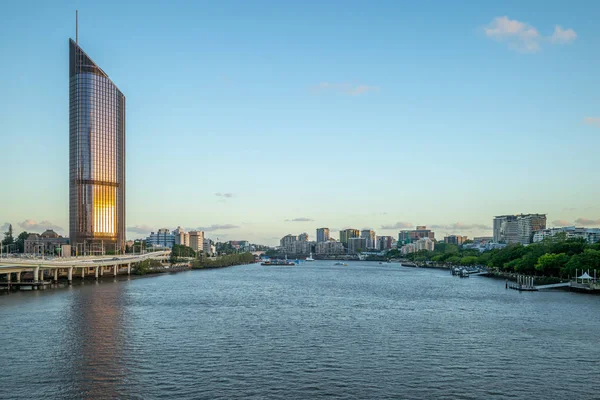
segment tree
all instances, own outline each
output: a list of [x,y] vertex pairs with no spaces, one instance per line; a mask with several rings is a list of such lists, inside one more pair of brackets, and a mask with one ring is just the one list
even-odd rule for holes
[[15,242],[17,248],[17,252],[22,253],[24,252],[24,241],[28,238],[29,234],[28,232],[24,231],[19,234]]
[[565,253],[553,254],[548,254],[548,253],[539,257],[537,262],[535,265],[535,269],[541,272],[546,275],[558,276],[569,260],[569,257]]
[[468,266],[472,266],[478,263],[478,257],[476,256],[464,256],[466,257],[462,257],[460,263],[463,265]]
[[582,270],[600,270],[600,250],[590,249],[586,249],[583,253],[572,256],[569,260],[565,265],[561,271],[561,275],[566,276],[575,276],[576,272],[580,274]]
[[12,224],[9,224],[8,231],[4,234],[5,236],[2,242],[2,245],[9,245],[14,244],[13,231]]

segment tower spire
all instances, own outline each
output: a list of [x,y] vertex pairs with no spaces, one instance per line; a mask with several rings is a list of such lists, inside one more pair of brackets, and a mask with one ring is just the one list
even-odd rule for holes
[[76,44],[78,44],[78,10],[76,10]]

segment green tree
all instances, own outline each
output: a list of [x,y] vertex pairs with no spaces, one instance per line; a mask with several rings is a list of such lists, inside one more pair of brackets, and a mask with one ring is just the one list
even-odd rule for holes
[[561,271],[562,276],[569,277],[573,277],[577,274],[581,274],[581,271],[588,270],[592,271],[595,270],[600,270],[600,250],[596,250],[592,248],[593,249],[586,249],[583,253],[572,256]]
[[29,233],[25,231],[20,233],[15,241],[15,244],[19,253],[23,253],[24,251],[24,241],[28,238],[29,234]]
[[535,269],[541,272],[545,275],[555,276],[559,276],[561,271],[565,266],[569,260],[569,257],[565,253],[553,254],[548,254],[548,253],[539,257],[537,262],[535,265]]
[[4,237],[5,236],[2,242],[2,245],[9,245],[14,244],[13,231],[12,224],[9,224],[8,231],[4,233]]
[[472,266],[477,264],[479,259],[477,256],[466,256],[461,258],[460,263],[465,266]]

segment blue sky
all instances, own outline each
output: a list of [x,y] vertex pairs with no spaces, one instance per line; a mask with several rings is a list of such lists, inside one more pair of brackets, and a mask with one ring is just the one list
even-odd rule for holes
[[130,239],[162,227],[203,228],[212,239],[244,239],[274,245],[282,235],[307,231],[314,238],[316,227],[345,228],[374,228],[378,234],[397,235],[398,227],[417,225],[436,226],[437,237],[453,233],[480,235],[488,233],[494,214],[539,212],[548,214],[549,225],[572,224],[600,225],[600,180],[595,162],[600,144],[600,86],[599,82],[600,4],[596,2],[508,1],[372,1],[172,1],[166,2],[90,1],[6,1],[0,3],[0,158],[3,162],[0,224],[11,222],[17,231],[68,228],[68,38],[75,36],[75,9],[79,9],[79,43],[127,96],[127,224]]

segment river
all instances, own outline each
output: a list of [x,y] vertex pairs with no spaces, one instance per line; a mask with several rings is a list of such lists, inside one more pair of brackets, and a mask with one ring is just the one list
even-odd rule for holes
[[52,290],[10,293],[0,296],[1,399],[223,399],[246,398],[260,399],[333,398],[355,399],[412,398],[497,399],[600,399],[600,296],[560,292],[522,293],[504,288],[504,282],[482,277],[461,279],[441,270],[407,268],[396,265],[349,261],[349,266],[334,266],[332,262],[319,261],[294,267],[249,265],[210,270],[198,270],[145,278],[89,282]]

